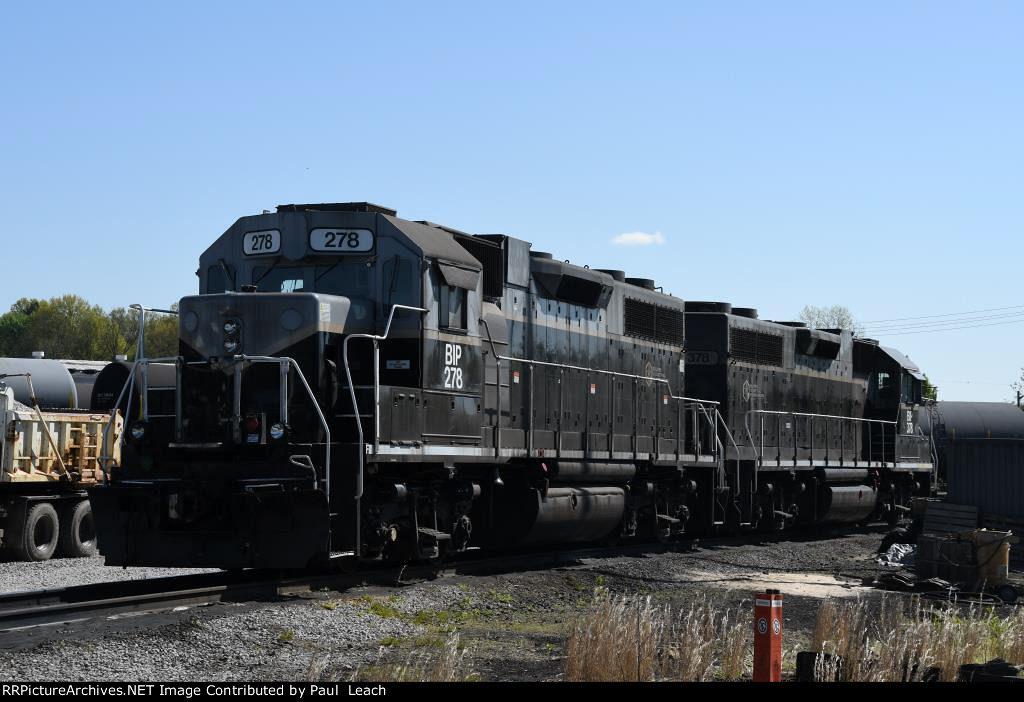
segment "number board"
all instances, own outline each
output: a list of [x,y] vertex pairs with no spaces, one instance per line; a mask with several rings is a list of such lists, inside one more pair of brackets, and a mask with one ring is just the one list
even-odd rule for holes
[[243,251],[245,255],[267,255],[276,253],[280,250],[281,240],[280,231],[275,229],[250,232],[245,233],[243,237]]
[[349,229],[317,228],[310,232],[310,246],[313,250],[318,251],[337,253],[363,253],[371,251],[374,246],[374,234],[368,229]]
[[686,353],[685,363],[691,365],[716,365],[718,362],[718,354],[714,351],[689,350]]

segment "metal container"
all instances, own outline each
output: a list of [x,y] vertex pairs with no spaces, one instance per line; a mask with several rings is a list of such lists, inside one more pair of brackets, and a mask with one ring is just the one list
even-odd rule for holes
[[100,373],[109,363],[104,361],[74,360],[62,360],[58,361],[67,368],[75,384],[77,393],[79,409],[92,409],[91,402],[94,384]]
[[[78,409],[78,398],[76,386],[68,369],[60,361],[45,359],[0,358],[0,376],[5,375],[21,376],[26,373],[31,374],[32,383],[40,406],[44,408],[61,409]],[[28,381],[26,377],[7,377],[0,380],[13,390],[16,400],[24,404],[32,404]]]
[[938,402],[927,413],[921,412],[923,431],[933,439],[938,459],[940,476],[947,483],[948,502],[977,506],[986,522],[990,517],[1024,518],[1024,412],[1010,403]]
[[[133,363],[125,361],[109,363],[96,377],[93,385],[90,406],[91,411],[108,412],[113,408],[130,376]],[[150,393],[149,402],[154,411],[165,414],[173,411],[175,380],[175,369],[173,364],[150,364],[148,378]],[[137,392],[131,403],[132,407],[131,416],[125,420],[135,420],[140,404]],[[126,393],[119,408],[124,416],[127,411],[128,397]]]
[[1024,517],[1024,440],[997,440],[978,439],[950,442],[946,450],[947,499],[953,503],[975,505],[980,509],[984,518],[994,515],[1019,518]]

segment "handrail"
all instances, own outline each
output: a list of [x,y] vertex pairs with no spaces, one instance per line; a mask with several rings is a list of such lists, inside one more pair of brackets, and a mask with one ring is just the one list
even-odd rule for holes
[[[487,335],[487,339],[495,359],[496,399],[497,404],[496,413],[496,430],[494,440],[494,454],[496,458],[500,456],[501,444],[502,409],[501,394],[501,357],[496,350],[488,323],[484,317],[480,317],[478,321],[483,325]],[[484,398],[486,402],[486,366],[485,364],[484,381]]]
[[[329,510],[331,491],[331,434],[328,422],[316,397],[297,362],[289,357],[257,356],[237,355],[233,357],[236,362],[263,363],[279,363],[282,369],[281,378],[282,382],[279,393],[279,420],[284,424],[288,423],[287,378],[286,367],[294,370],[306,391],[312,403],[325,434],[325,488]],[[235,388],[235,398],[239,397],[240,388]],[[236,416],[241,411],[237,405],[234,409]]]
[[[739,447],[728,426],[717,407],[715,409],[715,423],[716,429],[715,436],[718,443],[721,457],[721,462],[719,471],[721,484],[725,484],[725,450],[718,433],[717,429],[719,425],[731,442],[736,452],[736,485],[734,489],[738,497],[739,493],[740,477],[739,456],[740,452]],[[707,411],[701,407],[702,413]]]
[[[590,368],[568,364],[549,362],[506,356],[497,353],[489,327],[485,319],[478,320],[484,325],[491,351],[496,360],[497,430],[495,440],[495,456],[500,450],[501,406],[501,389],[500,360],[528,364],[531,368],[531,385],[532,383],[532,367],[536,365],[557,368],[561,371],[567,369],[631,379],[666,384],[670,398],[681,403],[681,410],[686,411],[686,403],[692,403],[698,408],[710,426],[715,428],[714,434],[718,449],[723,452],[723,447],[717,431],[717,422],[713,422],[704,406],[709,405],[714,406],[716,416],[721,417],[718,407],[721,403],[717,401],[675,395],[670,382],[667,378],[643,376],[616,371]],[[676,439],[677,449],[681,438],[677,433]],[[611,444],[608,451],[612,450]]]
[[846,420],[854,421],[878,423],[893,425],[899,424],[897,421],[844,416],[797,412],[768,410],[760,409],[752,409],[747,411],[748,415],[754,413],[782,415],[802,416],[818,418]]
[[137,360],[145,358],[144,337],[145,330],[146,312],[154,312],[177,315],[178,311],[146,307],[138,303],[129,305],[129,308],[139,312],[139,322],[136,343],[136,352],[135,359]]
[[668,386],[669,395],[672,399],[717,406],[721,404],[717,401],[674,395],[669,380],[664,378],[623,373],[616,371],[590,368],[579,366],[505,356],[496,354],[496,357],[506,361],[523,363],[532,365],[545,366],[563,369],[576,370],[591,373],[595,373],[650,382],[662,383]]
[[[152,363],[174,363],[176,375],[175,423],[177,436],[181,419],[181,367],[186,364],[181,356],[171,357],[147,358],[134,361],[131,368],[129,378],[125,383],[112,409],[107,431],[113,440],[113,426],[119,406],[129,388],[133,388],[136,374],[141,367],[142,382],[140,386],[142,395],[140,418],[145,422],[149,419],[145,396],[148,392],[148,386],[146,382],[146,368]],[[325,453],[325,478],[328,501],[330,497],[330,472],[331,442],[329,425],[310,386],[297,362],[289,357],[255,356],[237,355],[232,358],[236,364],[236,369],[240,370],[240,363],[278,363],[284,368],[293,368],[312,402],[325,433],[326,448]],[[282,370],[281,378],[282,384],[279,395],[279,418],[282,423],[288,423],[287,384],[287,373]],[[238,414],[237,404],[240,399],[240,383],[237,379],[241,374],[236,373],[236,386],[233,393],[235,400],[234,414]],[[109,477],[104,462],[112,458],[108,456],[101,457],[100,463],[106,483]],[[208,365],[208,361],[186,363],[188,365]],[[123,444],[125,431],[115,438]],[[126,419],[130,413],[131,395],[128,404]]]
[[413,311],[422,314],[429,311],[424,308],[395,304],[391,308],[383,335],[360,333],[347,335],[343,342],[343,363],[350,392],[353,413],[358,435],[358,466],[356,492],[353,499],[360,500],[363,494],[364,470],[364,434],[348,357],[348,345],[350,340],[354,338],[365,338],[373,341],[374,351],[374,419],[375,425],[374,448],[375,453],[379,448],[379,395],[380,391],[379,374],[379,341],[384,340],[388,337],[396,311],[401,310]]
[[354,338],[368,338],[373,342],[374,402],[374,452],[379,451],[380,427],[380,389],[379,366],[379,342],[387,338],[396,312],[400,310],[414,311],[420,314],[428,313],[427,309],[413,306],[394,304],[391,308],[383,334],[379,335],[361,333],[345,335],[342,346],[343,363],[352,403],[352,413],[356,425],[358,438],[357,453],[357,482],[353,499],[355,503],[354,515],[355,521],[355,529],[353,551],[361,556],[361,500],[364,490],[365,455],[364,434],[356,393],[352,378],[348,354],[349,341]]
[[[828,460],[829,447],[827,443],[829,420],[857,422],[866,424],[869,430],[872,425],[882,425],[882,458],[881,463],[885,464],[885,426],[898,427],[899,421],[814,413],[759,409],[751,409],[746,411],[744,419],[744,427],[751,445],[755,449],[759,461],[764,459],[764,447],[763,418],[760,440],[755,442],[752,434],[750,424],[752,415],[767,415],[797,417],[805,417],[811,419],[810,425],[812,461],[814,445],[814,428],[813,419],[826,419],[826,460]],[[899,435],[898,430],[892,433],[894,446],[893,457],[894,464],[898,461],[898,449]],[[870,443],[866,448],[868,461],[872,460],[872,447]],[[796,428],[794,420],[794,453],[793,460],[796,460],[796,441],[795,436]],[[781,452],[781,446],[775,448]],[[781,453],[777,459],[781,462]],[[842,433],[842,423],[839,429]],[[845,450],[841,448],[840,453]]]
[[[177,365],[181,360],[181,356],[151,359],[137,358],[133,361],[129,372],[129,376],[111,409],[107,432],[112,444],[119,441],[123,449],[125,429],[128,426],[131,414],[131,404],[134,396],[135,378],[140,365],[147,365],[151,362],[173,362]],[[114,432],[114,425],[117,413],[126,393],[128,393],[128,401],[125,408],[124,421],[121,433],[115,437]],[[109,474],[105,463],[114,461],[112,456],[102,456],[97,459],[104,476],[104,485],[109,481]],[[176,369],[176,406],[179,402],[180,394],[180,383],[177,379],[178,372]],[[148,420],[148,409],[143,401],[141,417],[144,422]],[[176,415],[176,422],[181,420]]]

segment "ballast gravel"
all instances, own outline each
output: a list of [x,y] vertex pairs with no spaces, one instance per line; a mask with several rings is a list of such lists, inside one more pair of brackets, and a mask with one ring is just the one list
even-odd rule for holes
[[103,582],[134,580],[211,572],[207,569],[185,569],[140,567],[128,568],[106,567],[101,556],[86,558],[57,558],[46,561],[30,562],[0,560],[0,594],[24,591],[59,588]]
[[272,606],[240,607],[208,617],[201,611],[156,629],[102,634],[96,637],[50,640],[27,651],[0,652],[0,663],[8,680],[95,681],[253,681],[306,679],[311,666],[327,657],[334,669],[351,669],[374,660],[382,640],[410,635],[417,627],[398,618],[381,617],[369,611],[363,603],[305,600]]

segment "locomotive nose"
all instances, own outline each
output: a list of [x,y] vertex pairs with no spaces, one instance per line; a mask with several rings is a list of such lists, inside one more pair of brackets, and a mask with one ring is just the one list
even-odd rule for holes
[[230,358],[238,355],[255,356],[274,356],[317,334],[326,333],[341,334],[372,323],[372,309],[366,302],[354,301],[342,296],[295,292],[291,293],[228,293],[185,297],[180,302],[180,334],[183,345],[202,358]]

